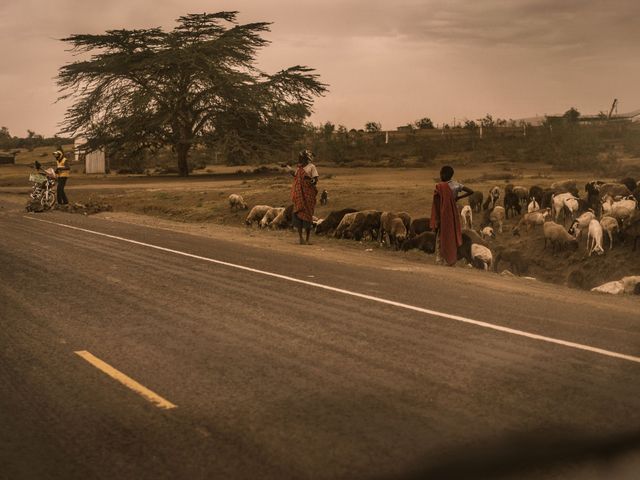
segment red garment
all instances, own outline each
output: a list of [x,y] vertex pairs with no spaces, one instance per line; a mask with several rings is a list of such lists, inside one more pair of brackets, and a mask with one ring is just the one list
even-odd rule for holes
[[299,165],[294,177],[294,181],[291,190],[291,198],[293,205],[293,210],[302,221],[312,222],[314,210],[315,210],[317,191],[316,187],[311,183],[311,179],[307,176],[302,166]]
[[457,248],[462,245],[462,237],[460,221],[455,199],[452,191],[447,182],[441,182],[436,184],[436,189],[434,193],[430,223],[432,229],[439,228],[440,254],[449,265],[453,265],[457,260]]

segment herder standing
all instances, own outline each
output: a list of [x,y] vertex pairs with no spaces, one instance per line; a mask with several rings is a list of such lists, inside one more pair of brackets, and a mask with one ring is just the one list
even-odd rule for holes
[[[310,232],[312,227],[313,215],[315,210],[317,191],[318,172],[315,166],[312,162],[313,156],[310,151],[306,150],[299,153],[297,170],[290,173],[294,176],[293,184],[291,190],[291,198],[293,205],[292,223],[297,228],[299,235],[299,241],[301,245],[309,243]],[[306,239],[303,238],[302,231],[304,227],[306,234]]]
[[64,205],[68,204],[68,200],[64,190],[67,180],[70,174],[70,167],[66,163],[67,161],[62,151],[58,150],[53,153],[57,164],[55,171],[57,175],[57,203],[60,205]]
[[[437,243],[436,248],[436,263],[446,262],[448,266],[453,266],[457,260],[457,248],[462,245],[462,237],[459,213],[455,202],[472,194],[473,190],[453,180],[454,169],[450,166],[443,166],[440,172],[441,182],[436,184],[433,200],[430,223],[431,228],[436,232]],[[459,192],[464,192],[461,196]]]

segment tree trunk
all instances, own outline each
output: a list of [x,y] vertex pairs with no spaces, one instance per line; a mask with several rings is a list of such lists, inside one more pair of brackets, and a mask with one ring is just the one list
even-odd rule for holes
[[180,176],[188,176],[189,172],[188,163],[188,156],[190,145],[186,144],[179,144],[176,148],[178,160],[178,170]]

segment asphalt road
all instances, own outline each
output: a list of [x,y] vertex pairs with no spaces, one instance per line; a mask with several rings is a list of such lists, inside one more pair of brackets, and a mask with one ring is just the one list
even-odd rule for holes
[[[299,246],[284,254],[223,241],[56,212],[26,215],[7,205],[0,212],[0,478],[103,479],[310,478],[496,478],[502,474],[515,478],[639,478],[640,462],[640,304],[633,300],[604,297],[537,284],[534,293],[460,281],[469,271],[435,266],[430,274],[351,266],[298,254]],[[86,351],[178,407],[163,409],[77,355]],[[39,220],[79,227],[89,232]]]

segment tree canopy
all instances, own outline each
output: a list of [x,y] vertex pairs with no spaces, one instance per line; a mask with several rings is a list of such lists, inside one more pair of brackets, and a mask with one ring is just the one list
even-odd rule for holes
[[365,123],[365,131],[370,133],[374,133],[379,132],[383,129],[381,123],[373,121],[372,121]]
[[61,67],[57,78],[62,99],[74,99],[61,125],[63,133],[86,138],[88,150],[105,147],[109,150],[134,156],[145,150],[171,146],[176,154],[180,175],[188,175],[188,153],[196,144],[216,144],[232,163],[242,163],[285,148],[304,133],[304,120],[310,115],[314,98],[325,93],[327,87],[312,68],[298,65],[268,75],[255,66],[257,51],[269,43],[262,35],[270,30],[268,22],[238,24],[236,11],[182,15],[173,31],[166,32],[159,28],[107,31],[103,34],[75,34],[61,40],[71,45],[70,51],[84,58]]
[[427,117],[423,118],[415,121],[414,124],[417,129],[433,129],[434,127],[433,123],[431,119]]
[[563,116],[568,122],[572,123],[576,123],[581,114],[580,113],[575,107],[572,107],[564,113]]

